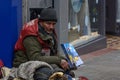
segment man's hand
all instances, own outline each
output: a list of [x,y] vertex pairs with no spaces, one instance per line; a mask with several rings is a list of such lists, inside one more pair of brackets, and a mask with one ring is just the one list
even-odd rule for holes
[[65,70],[69,69],[69,65],[67,61],[63,59],[62,58],[60,65],[64,70]]

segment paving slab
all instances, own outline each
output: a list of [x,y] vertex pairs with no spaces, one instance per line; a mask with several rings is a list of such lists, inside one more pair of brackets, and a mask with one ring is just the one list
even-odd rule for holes
[[120,80],[120,50],[114,50],[109,52],[106,54],[104,54],[97,56],[87,59],[82,60],[84,61],[84,64],[80,66],[77,70],[74,71],[76,75],[76,77],[80,76],[84,76],[88,78],[90,80]]

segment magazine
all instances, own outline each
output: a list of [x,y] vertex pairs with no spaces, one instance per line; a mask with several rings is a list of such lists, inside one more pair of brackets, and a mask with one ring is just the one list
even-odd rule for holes
[[82,60],[75,49],[74,46],[69,43],[63,43],[65,44],[61,44],[62,50],[63,48],[64,53],[67,58],[68,62],[70,66],[70,68],[79,67],[82,63],[83,65],[83,61]]

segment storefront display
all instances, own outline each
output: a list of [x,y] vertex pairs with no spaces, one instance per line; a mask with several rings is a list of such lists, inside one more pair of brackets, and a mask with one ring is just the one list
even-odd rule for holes
[[[84,6],[84,15],[80,15],[83,16],[84,16],[84,21],[83,26],[79,26],[78,28],[78,25],[81,25],[80,22],[77,22],[78,20],[72,22],[71,20],[71,25],[73,22],[80,23],[75,25],[76,26],[68,25],[71,27],[67,29],[71,29],[69,31],[69,41],[73,43],[74,45],[74,41],[75,42],[79,41],[81,44],[81,37],[86,37],[87,35],[87,39],[84,40],[83,38],[82,41],[89,40],[93,40],[91,38],[95,37],[99,37],[98,36],[95,36],[91,34],[97,33],[97,35],[98,35],[98,30],[93,27],[90,26],[93,26],[93,24],[96,24],[97,22],[97,13],[98,15],[96,8],[96,6],[94,6],[94,9],[93,7],[92,12],[89,11],[89,7],[90,9],[89,5],[88,0],[85,0],[83,4],[82,1],[79,1],[81,4],[83,9]],[[81,13],[77,13],[81,10],[80,9],[81,6],[78,6],[78,8],[76,6],[77,6],[77,3],[76,5],[75,7],[75,4],[73,5],[74,2],[73,2],[70,4],[72,7],[73,8],[69,7],[70,9],[68,10],[72,9],[74,10],[70,10],[76,13],[77,14],[73,17],[76,18],[75,16],[79,17],[76,15]],[[79,29],[83,29],[81,31],[82,33],[79,32]],[[90,15],[88,14],[92,13],[92,15]],[[70,17],[74,15],[69,15]],[[75,36],[76,36],[76,38],[72,38]],[[73,0],[71,1],[75,1],[77,0]],[[90,23],[92,23],[92,25],[91,25]],[[81,11],[83,11],[82,9]],[[69,14],[71,14],[70,12]],[[98,5],[98,2],[97,3]]]
[[[93,43],[94,44],[94,41],[99,39],[100,38],[105,40],[105,31],[104,33],[105,29],[105,26],[103,21],[105,20],[104,15],[105,17],[104,12],[100,12],[105,9],[103,8],[105,7],[100,7],[105,5],[103,4],[105,3],[101,3],[103,2],[99,0],[94,0],[92,1],[88,0],[84,0],[81,5],[81,8],[79,12],[77,12],[77,21],[79,22],[76,22],[77,24],[73,26],[72,25],[68,25],[71,26],[67,29],[69,29],[68,36],[68,38],[69,42],[77,48],[80,47],[82,48],[83,44],[84,45],[88,45],[89,42],[89,45],[91,41],[92,42],[91,44]],[[69,6],[70,5],[69,8],[70,11],[74,11],[74,8],[71,8],[70,6],[72,6],[69,2]],[[68,24],[72,24],[74,22],[75,24],[75,21],[71,22],[71,19],[70,21],[69,19],[70,23]],[[71,17],[71,13],[69,13],[69,17]],[[99,44],[99,40],[98,42],[97,44]],[[106,43],[105,41],[102,43]],[[87,46],[85,47],[87,50]],[[105,45],[102,46],[105,47]],[[76,18],[75,15],[74,17]],[[79,28],[78,26],[79,24]],[[95,43],[96,45],[96,41]],[[81,49],[80,51],[82,51]]]

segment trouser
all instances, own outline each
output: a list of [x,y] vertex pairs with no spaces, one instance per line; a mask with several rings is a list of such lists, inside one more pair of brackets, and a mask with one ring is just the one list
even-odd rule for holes
[[34,79],[35,80],[72,80],[72,77],[67,73],[69,72],[65,73],[61,72],[63,71],[57,71],[53,72],[55,71],[50,69],[51,68],[45,67],[41,67],[37,69],[36,70],[33,77]]

